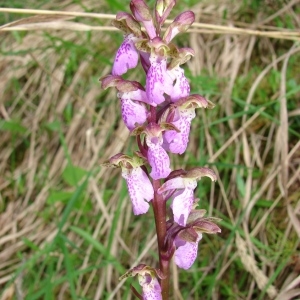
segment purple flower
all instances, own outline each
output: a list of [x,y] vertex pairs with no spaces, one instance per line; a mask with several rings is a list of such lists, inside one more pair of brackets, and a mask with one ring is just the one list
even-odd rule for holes
[[165,101],[164,93],[168,94],[168,95],[172,92],[173,88],[173,82],[172,78],[168,75],[167,68],[167,62],[166,58],[153,54],[149,57],[151,66],[148,71],[146,81],[146,91],[149,102],[152,106],[156,106],[160,104]]
[[176,102],[178,100],[184,97],[187,97],[190,93],[190,87],[189,83],[187,79],[184,75],[184,71],[178,64],[178,66],[168,71],[169,76],[174,80],[176,80],[170,94],[170,98],[172,102]]
[[115,58],[113,66],[112,73],[114,75],[121,75],[125,74],[128,70],[136,67],[138,62],[138,58],[139,58],[138,52],[134,44],[134,40],[136,39],[133,34],[128,34],[130,35],[125,35],[123,43],[122,43],[117,52]]
[[202,108],[211,107],[211,104],[203,97],[199,95],[191,95],[180,99],[175,103],[170,106],[169,111],[166,117],[166,122],[175,126],[179,131],[171,130],[166,130],[163,136],[164,139],[163,148],[171,152],[180,154],[184,153],[187,147],[189,139],[190,128],[192,119],[195,118],[195,108]]
[[154,195],[153,187],[148,177],[144,171],[139,167],[137,167],[132,169],[122,168],[122,177],[126,180],[128,188],[129,194],[133,207],[133,211],[135,215],[143,214],[147,212],[149,208],[149,204],[147,203],[153,199]]
[[165,192],[169,191],[169,195],[171,195],[172,202],[171,206],[173,213],[175,222],[182,226],[186,226],[187,220],[192,208],[194,201],[194,190],[197,186],[197,180],[201,179],[201,177],[206,176],[210,178],[214,181],[217,179],[215,173],[211,170],[207,168],[199,168],[197,167],[185,172],[182,176],[172,178],[167,181],[158,189],[158,193],[168,195]]
[[156,37],[156,31],[155,26],[154,26],[152,17],[151,12],[144,0],[132,0],[130,3],[130,8],[134,16],[137,21],[142,22],[145,27],[150,39],[152,39]]
[[[135,128],[137,124],[141,125],[142,124],[146,121],[147,117],[147,110],[144,104],[142,103],[136,102],[139,101],[146,101],[146,96],[145,92],[141,90],[137,90],[137,91],[126,92],[122,93],[121,92],[118,94],[121,100],[121,107],[122,117],[125,124],[130,131],[131,131]],[[134,100],[132,99],[137,100],[137,101],[132,101]]]
[[177,127],[181,131],[179,132],[173,130],[169,130],[165,132],[163,136],[164,140],[163,148],[171,152],[179,154],[184,153],[187,147],[189,139],[190,128],[192,119],[196,116],[194,108],[184,109],[176,108],[174,118],[170,123]]
[[159,270],[143,264],[137,265],[139,266],[134,267],[119,278],[121,280],[129,277],[138,276],[139,283],[141,286],[143,291],[142,296],[138,293],[139,297],[141,297],[145,300],[162,300],[161,287],[158,281],[157,277],[162,278],[163,276],[162,272]]
[[158,0],[156,1],[155,14],[156,18],[159,25],[162,25],[165,21],[172,9],[176,2],[176,0]]
[[118,91],[118,97],[121,101],[121,105],[122,117],[125,124],[131,132],[136,126],[136,124],[141,125],[146,121],[147,117],[147,110],[144,104],[140,102],[148,103],[146,93],[143,88],[138,82],[125,80],[119,76],[115,75],[108,75],[100,79],[102,82],[102,88],[106,89],[109,87],[115,87]]
[[180,177],[176,177],[169,180],[162,185],[158,191],[160,194],[167,191],[175,191],[171,198],[172,202],[171,206],[173,213],[175,222],[182,226],[185,226],[194,201],[194,190],[197,186],[197,182],[196,179],[184,178]]
[[160,300],[162,299],[161,288],[159,283],[156,277],[152,277],[150,274],[146,274],[143,276],[139,275],[139,283],[142,287],[143,293],[143,299],[146,300]]
[[181,32],[185,32],[192,24],[195,20],[195,14],[191,11],[185,11],[178,15],[174,20],[169,26],[165,32],[163,39],[168,43],[179,33]]
[[171,171],[170,166],[170,160],[166,151],[162,147],[163,140],[161,135],[162,130],[159,125],[153,124],[149,124],[145,131],[146,133],[146,143],[148,147],[148,161],[152,169],[150,175],[153,179],[157,180],[158,179],[165,178],[169,175]]
[[199,241],[202,239],[202,234],[198,232],[198,237],[196,241],[194,242],[189,242],[184,240],[179,237],[176,238],[174,242],[177,249],[176,248],[175,255],[175,262],[178,267],[185,269],[189,269],[197,258],[198,246]]

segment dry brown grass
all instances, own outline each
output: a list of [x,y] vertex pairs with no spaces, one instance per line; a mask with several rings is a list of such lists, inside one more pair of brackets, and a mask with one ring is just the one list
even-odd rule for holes
[[[24,263],[16,253],[22,252],[28,259],[34,252],[23,240],[28,239],[41,248],[55,237],[60,216],[65,206],[58,201],[52,209],[46,203],[50,191],[59,188],[73,190],[62,183],[61,175],[68,162],[68,155],[75,166],[94,171],[90,178],[84,200],[93,202],[93,210],[89,213],[93,239],[103,242],[106,246],[114,216],[118,210],[122,181],[119,171],[99,168],[100,162],[114,154],[128,149],[128,131],[120,121],[118,103],[113,90],[106,94],[101,91],[99,84],[92,79],[108,74],[111,68],[102,61],[95,62],[92,55],[80,62],[69,83],[67,71],[70,59],[63,50],[57,50],[60,45],[59,39],[73,43],[80,43],[80,34],[74,30],[95,30],[89,43],[97,50],[98,43],[112,45],[108,52],[102,54],[110,59],[117,46],[111,35],[102,31],[110,29],[108,21],[103,21],[103,26],[76,24],[63,18],[60,10],[59,19],[43,21],[45,29],[57,38],[54,47],[41,31],[30,32],[34,29],[44,29],[41,24],[29,25],[24,23],[42,19],[30,19],[22,23],[15,23],[0,30],[24,29],[31,31],[22,37],[21,43],[12,38],[11,33],[0,33],[2,38],[2,49],[20,54],[0,56],[0,113],[2,120],[18,120],[28,130],[22,134],[13,135],[10,131],[1,131],[0,182],[0,286],[4,287],[16,270]],[[289,59],[300,52],[299,39],[300,18],[295,12],[295,4],[299,5],[299,1],[290,1],[271,15],[264,14],[248,23],[235,19],[241,4],[232,5],[229,1],[205,1],[193,8],[199,21],[189,34],[190,45],[198,55],[188,64],[193,76],[197,76],[206,69],[210,76],[217,75],[227,81],[222,87],[221,95],[211,98],[220,108],[217,115],[198,112],[205,124],[236,113],[232,98],[234,86],[238,78],[246,75],[254,64],[258,64],[263,70],[250,82],[246,100],[245,112],[257,98],[256,92],[269,72],[274,69],[281,72],[281,80],[273,100],[279,99],[278,124],[262,119],[263,107],[252,114],[245,114],[237,120],[232,119],[216,125],[224,144],[218,149],[214,146],[219,143],[210,126],[205,126],[205,152],[209,157],[208,163],[222,162],[227,152],[234,153],[232,164],[247,167],[247,171],[235,168],[217,173],[220,179],[212,188],[209,200],[209,215],[216,209],[226,216],[243,231],[243,236],[236,230],[230,244],[225,247],[226,237],[231,231],[224,230],[223,237],[214,243],[218,248],[214,257],[191,292],[189,299],[193,299],[197,289],[219,259],[223,259],[217,280],[226,282],[228,273],[236,260],[241,262],[245,271],[249,273],[247,280],[248,292],[246,298],[242,297],[237,285],[231,287],[236,293],[236,299],[256,299],[256,288],[263,290],[281,262],[281,256],[268,257],[268,252],[254,244],[254,238],[264,245],[282,252],[289,241],[296,252],[299,248],[300,226],[299,220],[300,212],[299,192],[300,176],[300,143],[295,137],[289,140],[288,129],[290,123],[300,115],[300,107],[288,112],[286,93],[286,77]],[[140,262],[153,263],[147,252],[156,247],[155,233],[144,229],[150,220],[142,221],[133,217],[127,198],[122,203],[110,254],[116,257],[126,257],[127,268]],[[104,299],[104,295],[111,295],[106,299],[123,299],[124,281],[118,282],[119,273],[111,263],[104,267],[89,272],[76,281],[76,292],[91,299]],[[282,268],[275,282],[267,287],[268,298],[283,300],[299,296],[299,261],[292,262],[292,257]],[[84,240],[73,232],[66,229],[71,225],[83,228],[80,223],[82,211],[72,213],[72,224],[68,220],[63,230],[68,238],[79,247],[85,247],[80,270],[99,263],[104,259],[100,254],[96,262],[91,255],[94,246],[84,246]],[[27,291],[22,282],[27,275],[25,269],[6,290],[1,299],[10,299],[13,292],[18,299],[23,299]],[[277,16],[284,18],[290,16],[298,30],[275,29],[272,21]],[[173,266],[174,299],[184,299],[180,291],[180,272]],[[65,146],[58,133],[45,130],[45,124],[61,120]],[[64,12],[82,17],[82,8],[65,1]],[[253,215],[253,210],[260,199],[272,199],[273,204]],[[69,287],[66,282],[59,286],[56,299],[69,299]],[[192,136],[188,150],[199,160],[198,137]],[[236,183],[237,173],[244,178],[246,192],[242,196]],[[71,103],[74,114],[70,122],[66,122],[65,111]],[[104,201],[104,193],[108,186],[115,191],[108,202]],[[141,253],[136,238],[142,235],[146,247]],[[212,299],[220,299],[220,285],[214,288]],[[275,241],[274,227],[282,231],[281,240]],[[221,22],[225,9],[229,12],[225,21]],[[253,172],[254,168],[260,170],[261,176],[257,177]],[[92,8],[96,3],[86,1],[86,5]],[[238,207],[232,203],[236,199],[242,204]],[[285,46],[280,45],[282,39],[288,39]],[[279,52],[276,47],[285,48],[285,52]],[[13,81],[18,83],[19,90],[15,89]],[[140,74],[134,73],[131,78],[137,78]],[[47,209],[48,219],[42,212]],[[97,11],[103,7],[98,2]],[[99,101],[104,104],[99,110]],[[228,182],[222,182],[225,175]],[[52,9],[50,4],[44,9]],[[113,183],[111,178],[119,179]]]

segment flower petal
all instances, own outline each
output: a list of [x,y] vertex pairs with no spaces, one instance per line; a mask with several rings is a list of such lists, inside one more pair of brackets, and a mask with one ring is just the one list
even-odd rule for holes
[[139,56],[134,44],[134,35],[132,34],[128,34],[130,35],[125,36],[124,40],[117,52],[115,58],[113,66],[112,73],[114,75],[121,75],[125,74],[128,70],[136,67],[138,62],[138,58]]
[[153,187],[148,177],[144,171],[140,167],[128,170],[129,169],[122,169],[122,175],[125,179],[127,183],[129,195],[132,202],[133,207],[133,211],[135,215],[143,214],[147,212],[149,208],[149,204],[146,201],[152,200],[154,196],[154,192]]
[[[197,255],[198,247],[198,243],[202,238],[202,234],[199,234],[196,242],[187,242],[183,245],[180,245],[175,252],[175,262],[178,267],[185,269],[189,269],[192,265],[196,259]],[[176,241],[175,240],[175,245],[178,246],[176,245]]]
[[184,153],[187,147],[189,141],[189,137],[191,122],[192,120],[195,116],[195,110],[196,109],[192,108],[190,109],[180,110],[179,115],[180,116],[178,120],[171,122],[174,125],[181,131],[179,132],[172,130],[166,131],[163,136],[164,138],[164,149],[165,149],[173,153],[181,154]]
[[171,93],[170,92],[170,97],[172,102],[175,102],[181,98],[183,98],[189,96],[190,92],[190,86],[188,81],[184,74],[184,70],[178,66],[179,67],[176,67],[170,71],[168,71],[173,73],[170,77],[174,76],[176,80]]
[[146,91],[149,102],[153,107],[165,101],[164,93],[170,94],[173,88],[173,81],[167,72],[166,66],[167,62],[165,58],[160,58],[154,55],[153,54],[150,58],[151,65],[149,69],[147,74],[146,85]]
[[147,111],[144,105],[140,103],[131,100],[130,97],[129,93],[123,93],[122,97],[121,98],[121,105],[122,117],[125,124],[127,128],[131,131],[136,127],[136,123],[140,125],[144,123],[146,121],[147,117]]
[[161,288],[157,278],[152,278],[148,275],[144,276],[139,276],[139,282],[142,287],[143,291],[143,299],[146,300],[160,300],[162,299]]
[[181,189],[185,188],[185,180],[183,178],[179,177],[175,177],[167,181],[158,189],[158,193],[161,194],[169,190]]
[[[175,222],[182,226],[186,226],[187,220],[192,208],[194,201],[194,189],[186,188],[184,190],[176,191],[172,198],[173,200],[171,206],[173,213]],[[195,188],[197,184],[198,183],[195,183]]]
[[153,179],[157,180],[158,179],[165,178],[169,175],[171,171],[170,166],[170,161],[169,157],[167,153],[162,147],[161,145],[157,144],[153,144],[149,146],[149,144],[147,143],[149,147],[148,152],[148,159],[149,163],[152,168],[150,175]]

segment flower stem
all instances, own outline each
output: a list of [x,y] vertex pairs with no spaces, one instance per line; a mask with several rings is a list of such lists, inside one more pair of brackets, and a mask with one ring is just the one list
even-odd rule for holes
[[164,278],[160,280],[161,287],[162,291],[162,300],[169,300],[169,279],[170,275],[169,268],[169,260],[165,258],[165,254],[166,250],[165,248],[166,226],[166,202],[161,195],[158,194],[157,191],[160,186],[160,180],[153,180],[154,196],[153,203],[153,207],[155,219],[158,246],[159,254],[159,263],[160,269],[164,277]]

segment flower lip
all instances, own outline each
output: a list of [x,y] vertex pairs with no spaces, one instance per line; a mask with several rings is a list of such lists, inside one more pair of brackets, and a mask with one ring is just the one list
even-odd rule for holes
[[135,46],[134,42],[137,38],[132,34],[128,34],[127,36],[126,34],[123,42],[119,48],[115,56],[113,67],[112,71],[113,75],[121,75],[125,74],[128,70],[136,67],[137,66],[139,57],[138,52]]

